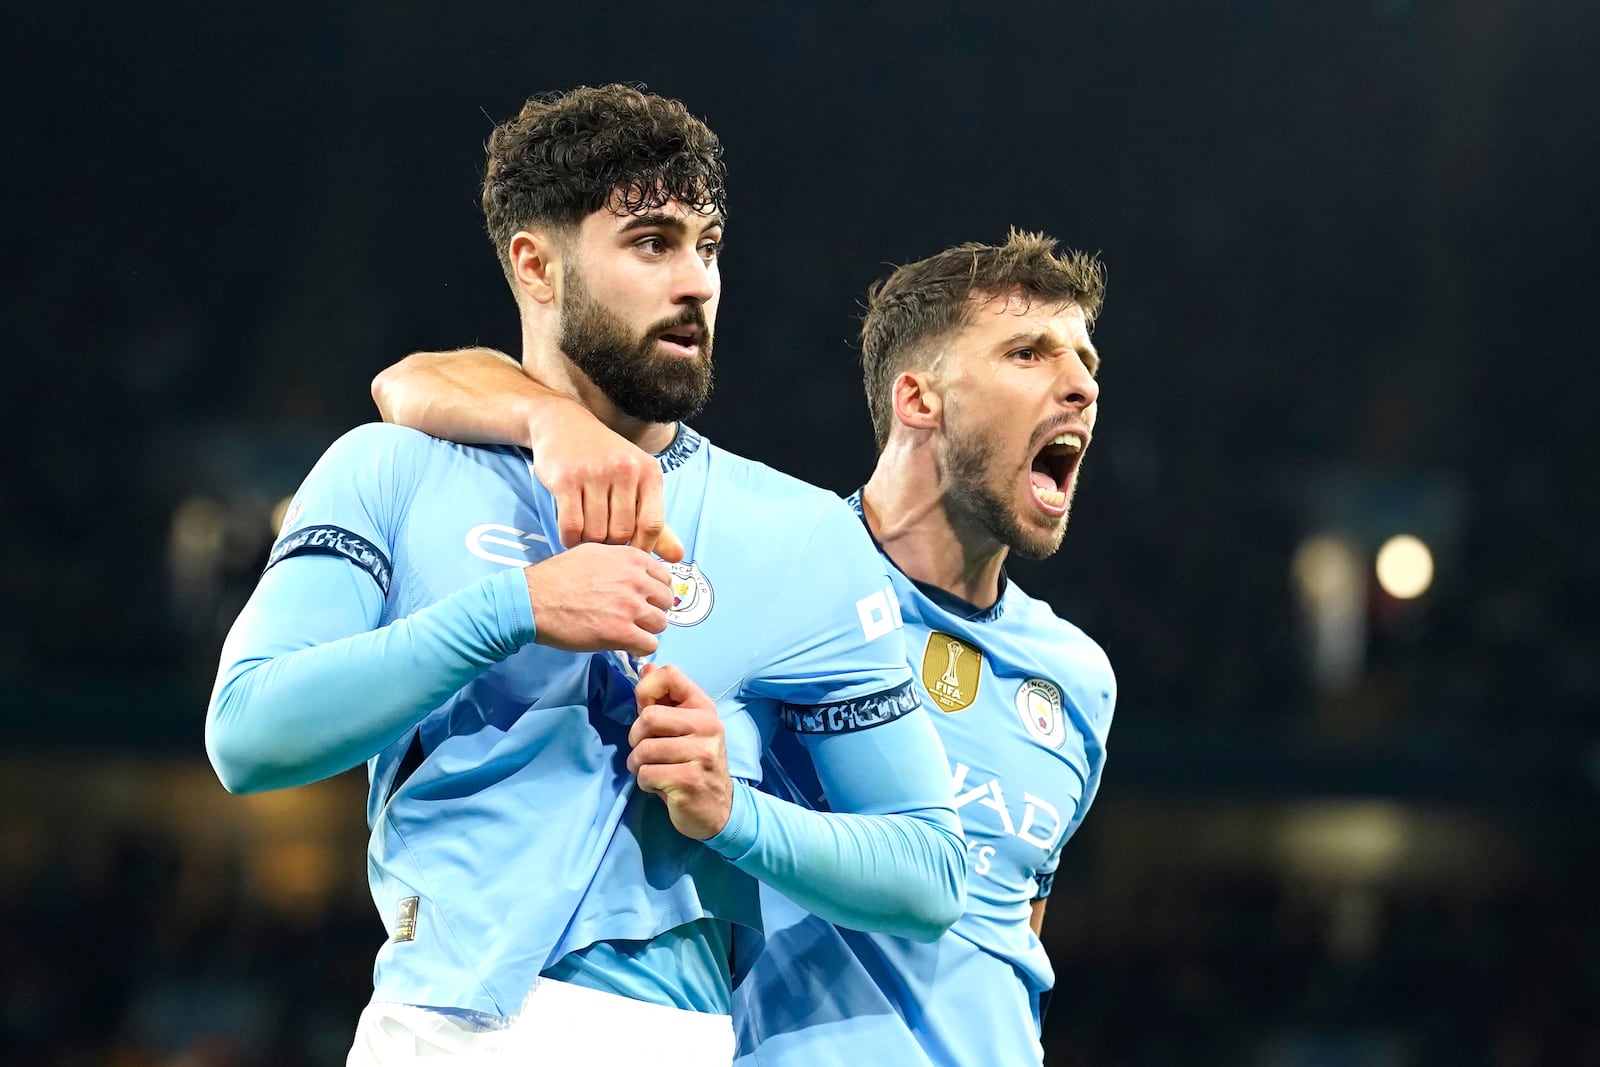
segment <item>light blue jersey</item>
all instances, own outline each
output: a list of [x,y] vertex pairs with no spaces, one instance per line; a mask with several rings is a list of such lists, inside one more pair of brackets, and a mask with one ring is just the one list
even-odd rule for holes
[[[1115,679],[1104,652],[1084,633],[1008,582],[996,604],[982,611],[942,591],[915,583],[891,566],[914,673],[948,754],[970,865],[967,910],[948,933],[932,944],[840,928],[806,911],[777,891],[762,889],[767,944],[735,991],[735,1018],[744,1065],[934,1064],[940,1067],[1008,1067],[1041,1063],[1039,997],[1055,983],[1050,961],[1030,925],[1031,901],[1047,896],[1063,845],[1082,821],[1098,788],[1115,698]],[[821,807],[832,798],[781,745],[773,751],[768,786]]]
[[[222,778],[234,789],[280,788],[368,762],[369,874],[374,900],[392,935],[377,956],[374,999],[501,1015],[515,1012],[540,973],[678,1007],[727,1012],[729,923],[759,923],[755,876],[835,920],[930,940],[959,913],[965,870],[942,749],[907,673],[899,618],[883,565],[849,508],[829,494],[718,449],[684,426],[662,457],[668,518],[692,562],[673,567],[676,599],[656,660],[677,665],[719,703],[735,790],[732,816],[720,835],[702,844],[676,832],[660,799],[639,792],[625,766],[635,702],[624,656],[563,653],[535,643],[524,568],[557,551],[554,502],[519,449],[458,446],[402,428],[371,424],[336,441],[298,491],[261,583],[229,637],[207,723],[207,746]],[[844,816],[827,818],[749,788],[761,778],[762,751],[779,735],[806,749]]]

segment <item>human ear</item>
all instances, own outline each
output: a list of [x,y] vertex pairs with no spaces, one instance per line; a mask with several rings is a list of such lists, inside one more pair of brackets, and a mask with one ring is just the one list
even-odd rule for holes
[[508,256],[517,288],[536,303],[549,304],[556,299],[560,265],[560,247],[548,232],[522,230],[513,235],[509,243]]
[[897,376],[891,390],[893,411],[898,422],[911,429],[928,430],[938,428],[942,421],[943,400],[932,379],[932,375],[926,371],[906,371]]

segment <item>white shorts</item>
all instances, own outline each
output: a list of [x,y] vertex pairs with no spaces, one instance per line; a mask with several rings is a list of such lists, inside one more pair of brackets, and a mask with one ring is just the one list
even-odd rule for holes
[[736,1044],[729,1016],[696,1012],[657,1005],[541,977],[517,1014],[506,1018],[473,1012],[446,1012],[406,1004],[373,1002],[361,1014],[347,1067],[373,1067],[443,1060],[472,1064],[546,1067],[729,1067]]

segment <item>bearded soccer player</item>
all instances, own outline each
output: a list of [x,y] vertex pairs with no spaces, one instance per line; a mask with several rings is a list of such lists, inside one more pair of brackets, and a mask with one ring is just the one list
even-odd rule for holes
[[[1115,698],[1115,677],[1100,647],[1006,578],[1009,553],[1044,559],[1058,550],[1097,413],[1099,357],[1089,336],[1104,294],[1103,270],[1091,256],[1056,252],[1054,240],[1014,231],[1002,246],[964,244],[899,269],[871,292],[861,338],[866,390],[880,455],[872,478],[850,501],[888,560],[922,694],[947,750],[971,865],[966,913],[932,945],[836,925],[772,886],[762,889],[765,950],[750,957],[734,1000],[741,1055],[754,1065],[936,1064],[951,1067],[1040,1064],[1040,1002],[1055,980],[1039,936],[1061,847],[1084,818],[1099,785]],[[373,390],[388,417],[455,434],[549,435],[565,414],[549,410],[541,390],[492,353],[414,355],[380,377]],[[648,498],[654,486],[622,442],[589,442],[589,455],[562,456],[569,528],[618,539],[634,528],[601,503]],[[822,809],[833,796],[801,752],[781,738],[769,754],[764,787]]]
[[[634,545],[586,544],[561,552],[556,500],[534,475],[526,451],[453,445],[395,425],[361,426],[331,446],[298,491],[260,584],[228,637],[207,720],[207,749],[225,786],[237,792],[289,787],[368,763],[371,890],[392,935],[377,955],[374,997],[358,1024],[352,1065],[445,1057],[482,1063],[727,1064],[732,1056],[730,952],[734,924],[759,925],[758,878],[833,921],[931,941],[959,916],[966,868],[942,749],[916,695],[883,563],[851,510],[834,496],[719,450],[682,422],[708,393],[724,214],[724,173],[717,138],[677,102],[614,85],[534,99],[491,136],[483,199],[487,223],[521,313],[524,366],[560,390],[558,402],[649,455],[664,477],[665,516],[682,535],[676,572]],[[754,790],[766,744],[788,734],[807,752],[835,804],[822,813]]]

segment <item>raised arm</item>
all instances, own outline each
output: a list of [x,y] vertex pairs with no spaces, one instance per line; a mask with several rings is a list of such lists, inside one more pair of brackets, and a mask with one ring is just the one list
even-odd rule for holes
[[491,349],[473,348],[441,353],[417,352],[381,372],[372,382],[372,395],[385,421],[407,426],[437,437],[469,444],[509,444],[531,449],[536,473],[556,500],[560,541],[568,547],[584,542],[634,545],[674,563],[683,559],[682,545],[664,522],[660,462],[607,428],[577,400],[533,380],[509,356]]

